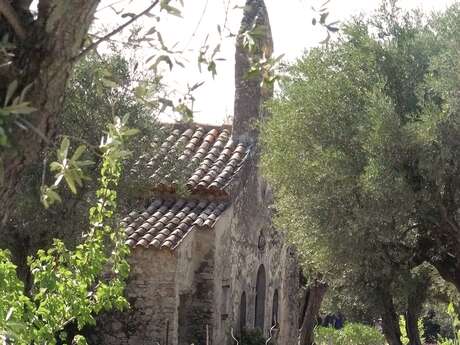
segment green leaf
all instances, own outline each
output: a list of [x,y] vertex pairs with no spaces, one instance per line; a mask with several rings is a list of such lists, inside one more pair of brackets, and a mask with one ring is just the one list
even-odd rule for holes
[[152,68],[156,71],[158,67],[158,65],[162,62],[164,62],[168,64],[170,70],[172,70],[173,66],[173,64],[169,56],[165,55],[160,55],[156,60],[154,64],[151,68]]
[[80,145],[75,151],[73,155],[72,156],[71,160],[73,161],[77,161],[85,151],[86,150],[86,146],[84,145]]
[[61,163],[55,161],[50,163],[50,171],[62,171],[63,169],[63,167]]
[[126,136],[132,136],[138,134],[140,131],[139,130],[134,128],[129,128],[131,129],[128,129],[124,131],[123,130],[123,135]]
[[79,167],[81,167],[90,166],[95,164],[96,163],[90,160],[84,160],[82,161],[76,161],[74,164]]
[[75,345],[87,345],[87,342],[85,338],[81,335],[76,335],[73,340],[74,340]]
[[165,50],[167,50],[167,48],[164,43],[161,33],[158,31],[157,32],[156,31],[157,37],[162,49]]
[[72,177],[72,176],[68,174],[64,174],[64,177],[67,184],[73,194],[76,194],[77,192],[76,185],[75,187],[75,182]]
[[45,208],[49,208],[52,205],[57,202],[62,202],[62,200],[59,195],[58,193],[53,190],[53,187],[50,187],[45,185],[41,187],[41,201]]
[[200,87],[205,83],[203,80],[202,82],[198,82],[193,85],[190,89],[190,91],[194,91]]
[[123,18],[130,17],[132,18],[136,16],[136,15],[135,13],[127,12],[128,13],[124,13],[120,16]]
[[56,189],[57,185],[58,187],[60,183],[64,177],[64,169],[61,170],[63,171],[55,175],[56,180],[55,181],[53,185],[53,187],[55,187]]
[[161,8],[165,10],[169,13],[169,14],[182,18],[181,11],[178,9],[174,7],[169,5],[166,5]]
[[174,59],[175,63],[179,66],[183,68],[185,68],[185,67],[184,63],[183,63],[176,59]]
[[144,34],[147,36],[151,35],[157,32],[157,30],[155,26],[153,26]]
[[60,149],[59,147],[58,153],[58,157],[61,162],[66,158],[68,154],[68,150],[70,145],[70,141],[69,141],[68,137],[64,137],[61,142]]
[[319,19],[320,24],[323,24],[321,25],[325,24],[325,22],[329,14],[329,12],[324,12],[326,13],[322,13],[320,16],[320,21]]
[[8,86],[5,98],[4,104],[5,108],[9,103],[16,90],[18,86],[18,82],[17,80],[13,80]]
[[216,76],[217,72],[216,67],[216,63],[213,61],[211,61],[208,65],[208,71],[211,72],[213,79]]
[[452,302],[451,301],[448,305],[447,309],[447,313],[451,316],[455,316],[456,315],[454,306]]
[[30,84],[26,85],[21,92],[20,99],[21,102],[23,102],[27,94],[32,87],[33,85],[33,83],[28,83]]
[[8,106],[3,108],[3,111],[10,114],[29,114],[37,110],[36,108],[30,106],[28,102],[21,102],[21,103],[13,105]]
[[62,200],[58,193],[56,192],[51,188],[49,188],[47,194],[48,192],[48,194],[52,199],[61,203],[62,203]]

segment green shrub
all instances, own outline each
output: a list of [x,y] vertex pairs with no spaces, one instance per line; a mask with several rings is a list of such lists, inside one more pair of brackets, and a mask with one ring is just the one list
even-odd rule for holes
[[251,330],[246,330],[242,332],[241,338],[240,345],[265,345],[265,340],[262,333],[259,329],[253,329]]
[[453,303],[450,303],[447,308],[447,312],[450,317],[450,322],[451,320],[453,331],[454,329],[454,334],[452,338],[442,338],[439,342],[440,345],[460,345],[460,320],[459,316],[455,310]]
[[385,341],[384,336],[374,327],[356,323],[347,323],[342,329],[338,330],[333,328],[321,327],[317,327],[315,331],[315,341],[317,345],[384,345]]

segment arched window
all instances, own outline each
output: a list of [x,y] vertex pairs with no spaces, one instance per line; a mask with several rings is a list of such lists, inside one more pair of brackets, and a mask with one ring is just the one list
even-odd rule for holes
[[243,292],[241,296],[239,312],[239,329],[240,335],[242,331],[243,332],[246,327],[246,295],[244,291]]
[[278,324],[279,322],[279,315],[278,317],[279,310],[278,312],[279,306],[278,308],[279,303],[278,290],[276,289],[273,296],[272,311],[272,326]]
[[258,270],[257,274],[256,283],[255,313],[254,327],[259,329],[263,331],[264,329],[265,304],[266,284],[266,277],[265,270],[263,265],[261,265]]

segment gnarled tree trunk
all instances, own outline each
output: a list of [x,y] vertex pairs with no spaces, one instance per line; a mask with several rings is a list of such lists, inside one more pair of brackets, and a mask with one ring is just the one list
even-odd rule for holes
[[409,339],[409,345],[422,345],[422,342],[420,338],[420,333],[418,327],[418,322],[422,309],[423,304],[426,299],[427,294],[427,290],[430,284],[430,275],[423,271],[421,271],[415,275],[410,283],[412,288],[408,295],[407,304],[407,309],[405,315],[405,326],[407,335]]
[[314,340],[313,334],[317,321],[318,314],[325,294],[327,290],[327,285],[325,282],[318,280],[314,280],[312,284],[308,288],[305,299],[303,310],[303,318],[301,322],[301,326],[299,332],[299,345],[312,345]]
[[[39,0],[38,5],[38,14],[35,19],[29,11],[31,0],[12,1],[0,0],[0,38],[5,31],[12,37],[16,48],[12,51],[14,55],[9,65],[0,67],[0,104],[4,104],[7,87],[15,79],[18,83],[16,97],[28,86],[30,91],[24,97],[36,111],[30,114],[20,115],[7,129],[10,148],[0,147],[0,161],[2,165],[3,177],[0,182],[0,248],[9,248],[14,254],[14,262],[19,265],[20,276],[27,281],[26,257],[29,253],[30,239],[35,236],[33,227],[19,229],[11,225],[11,217],[17,203],[18,189],[21,179],[28,168],[41,160],[44,149],[53,138],[54,125],[62,110],[65,89],[76,59],[82,48],[95,13],[99,0],[74,0],[70,1],[54,0]],[[20,220],[22,215],[18,214],[14,216]]]
[[377,296],[380,306],[382,321],[382,327],[383,333],[389,345],[402,345],[401,338],[401,334],[399,324],[399,318],[395,308],[392,295],[391,295],[389,286],[384,283],[376,290]]
[[409,345],[422,345],[418,328],[418,316],[413,313],[412,311],[408,310],[405,315],[405,325],[406,331],[409,341]]
[[[47,142],[53,135],[54,124],[62,109],[65,86],[70,76],[76,57],[81,49],[94,16],[99,0],[75,0],[71,1],[53,0],[40,0],[38,4],[38,18],[29,22],[24,19],[34,17],[19,15],[28,9],[14,7],[13,19],[7,20],[6,16],[1,17],[2,27],[11,26],[11,30],[16,32],[14,57],[7,70],[1,71],[0,76],[1,80],[0,99],[3,105],[6,88],[11,81],[15,80],[19,81],[18,94],[28,85],[32,85],[32,89],[26,99],[37,110],[33,113],[24,116],[23,126],[19,127],[13,124],[8,135],[11,142],[11,148],[1,150],[0,156],[4,169],[4,175],[3,182],[0,187],[0,225],[4,231],[9,219],[9,215],[14,205],[14,198],[21,175],[27,166],[38,159],[40,154]],[[12,21],[20,25],[23,33],[13,29]],[[0,4],[8,4],[9,0],[0,0]],[[13,2],[13,6],[21,2]]]

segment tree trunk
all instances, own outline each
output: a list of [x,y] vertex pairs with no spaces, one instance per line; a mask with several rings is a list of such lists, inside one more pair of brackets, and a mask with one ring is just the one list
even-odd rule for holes
[[405,314],[405,326],[407,335],[409,339],[409,345],[422,345],[422,344],[418,327],[418,320],[422,311],[422,307],[427,295],[427,291],[430,284],[430,274],[424,270],[420,270],[416,273],[413,273],[411,281],[411,288],[408,294],[407,305],[407,310]]
[[0,93],[0,100],[2,104],[6,88],[11,81],[19,80],[18,94],[28,85],[32,85],[32,90],[26,100],[30,102],[31,106],[37,109],[34,113],[23,116],[25,125],[20,127],[13,124],[10,130],[9,136],[11,143],[11,149],[0,151],[0,156],[4,169],[4,175],[3,182],[0,186],[0,225],[3,231],[9,220],[9,215],[14,206],[14,200],[17,186],[23,172],[30,163],[36,162],[48,139],[52,139],[55,120],[60,114],[63,104],[64,91],[72,70],[75,58],[82,47],[99,0],[75,0],[71,1],[53,0],[40,0],[38,4],[38,18],[31,23],[22,23],[26,31],[26,36],[23,42],[17,39],[14,59],[7,75],[3,74]]
[[408,310],[405,315],[405,325],[406,331],[409,341],[409,345],[422,345],[418,328],[418,316],[409,310]]
[[394,307],[392,301],[390,305],[386,309],[382,315],[382,323],[383,321],[382,327],[384,335],[389,345],[402,345],[401,338],[401,334],[399,326],[399,320],[398,316],[395,312]]
[[[28,168],[41,160],[43,150],[53,138],[55,122],[62,110],[65,87],[72,71],[75,59],[82,47],[94,15],[99,0],[74,0],[70,1],[54,0],[39,0],[38,5],[38,15],[34,21],[32,14],[26,15],[30,1],[22,1],[24,8],[15,8],[26,34],[24,38],[14,37],[16,47],[10,67],[2,69],[0,87],[0,103],[4,104],[6,89],[12,81],[18,80],[18,87],[15,96],[19,95],[26,86],[32,86],[25,98],[36,111],[30,114],[19,115],[17,119],[22,125],[11,124],[7,130],[11,148],[0,148],[0,160],[3,170],[3,178],[0,182],[0,248],[9,248],[15,255],[15,263],[19,265],[21,278],[27,278],[26,257],[30,254],[27,245],[34,232],[33,226],[22,229],[11,226],[12,214],[17,204],[18,188],[21,179]],[[21,214],[14,215],[21,221]],[[13,5],[21,3],[12,1]]]
[[308,289],[305,300],[304,314],[299,333],[299,345],[312,345],[314,340],[313,335],[314,329],[317,323],[317,318],[320,308],[322,301],[327,290],[327,284],[319,280],[315,280]]
[[399,318],[396,312],[392,296],[389,291],[389,286],[382,284],[382,286],[377,289],[377,293],[379,300],[382,318],[382,327],[383,333],[389,345],[402,345],[401,338],[401,334],[399,324]]

